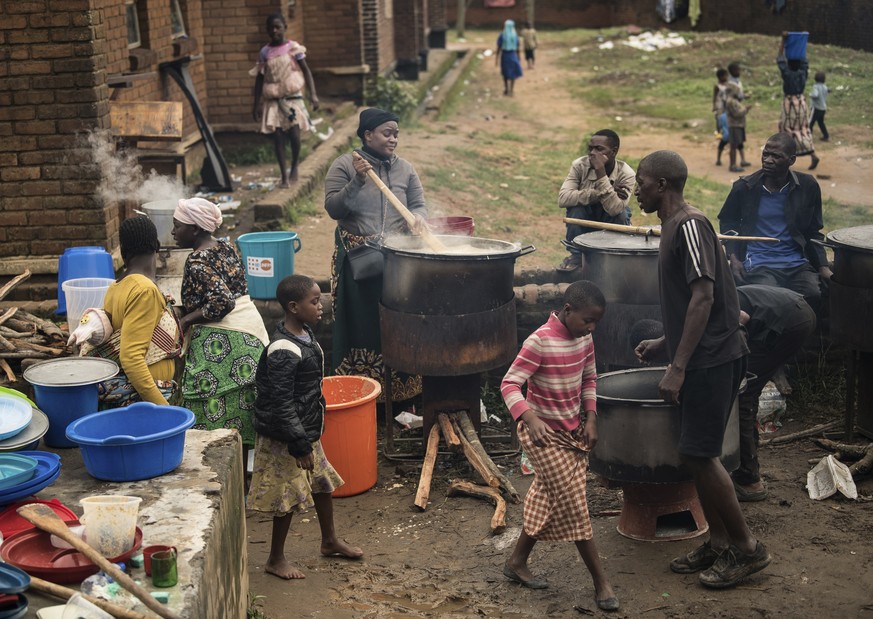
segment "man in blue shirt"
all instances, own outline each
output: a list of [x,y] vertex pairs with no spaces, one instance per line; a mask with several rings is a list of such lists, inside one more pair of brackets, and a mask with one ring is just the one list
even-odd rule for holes
[[802,295],[812,307],[819,311],[822,281],[827,282],[832,275],[824,248],[811,241],[823,239],[821,189],[813,176],[790,170],[796,159],[795,140],[787,133],[778,133],[768,139],[762,153],[762,169],[735,182],[718,216],[721,234],[777,237],[781,242],[727,242],[726,247],[736,284],[758,284],[788,288]]

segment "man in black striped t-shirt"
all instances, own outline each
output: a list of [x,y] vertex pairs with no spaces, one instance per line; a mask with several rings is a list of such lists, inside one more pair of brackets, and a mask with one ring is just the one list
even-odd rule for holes
[[678,451],[685,466],[691,470],[703,510],[709,524],[710,540],[691,552],[672,561],[670,567],[676,573],[701,572],[699,579],[703,585],[713,588],[732,587],[749,575],[765,568],[771,560],[767,550],[752,534],[743,516],[729,475],[720,461],[725,428],[745,370],[745,356],[748,351],[740,329],[738,298],[727,260],[711,224],[701,212],[685,202],[683,194],[688,169],[679,154],[669,151],[657,151],[641,160],[636,177],[636,197],[643,212],[657,214],[662,223],[659,257],[660,304],[664,321],[665,337],[641,342],[636,349],[637,357],[644,362],[666,349],[670,364],[659,386],[660,395],[681,409],[681,427]]

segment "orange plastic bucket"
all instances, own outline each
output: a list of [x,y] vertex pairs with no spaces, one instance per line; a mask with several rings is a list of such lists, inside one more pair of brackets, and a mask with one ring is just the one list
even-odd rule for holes
[[323,392],[326,403],[325,423],[321,443],[328,460],[346,483],[333,493],[334,498],[357,495],[373,487],[377,481],[376,400],[382,391],[380,383],[368,377],[356,376],[334,376],[323,379]]

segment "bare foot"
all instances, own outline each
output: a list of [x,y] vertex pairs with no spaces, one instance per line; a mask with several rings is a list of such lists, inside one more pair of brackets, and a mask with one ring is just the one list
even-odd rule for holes
[[336,540],[332,542],[322,542],[320,550],[321,554],[326,557],[339,557],[351,559],[360,559],[363,555],[363,551],[359,548],[350,545],[343,540]]
[[298,181],[298,171],[297,167],[292,167],[290,171],[290,183],[294,183]]
[[291,186],[290,185],[288,181],[289,180],[283,179],[278,186],[280,188],[288,188]]
[[269,561],[265,566],[265,572],[286,580],[299,579],[305,579],[306,577],[302,572],[294,567],[283,558],[281,561],[273,563]]

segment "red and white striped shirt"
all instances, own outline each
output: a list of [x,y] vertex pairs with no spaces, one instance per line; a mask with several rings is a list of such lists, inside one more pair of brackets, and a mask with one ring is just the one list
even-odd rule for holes
[[[517,357],[501,382],[501,393],[513,418],[517,420],[528,410],[532,410],[553,429],[571,431],[577,428],[581,421],[580,410],[596,410],[596,375],[594,345],[591,335],[575,338],[553,312],[546,323],[526,339]],[[526,400],[520,389],[527,381],[527,393]]]

